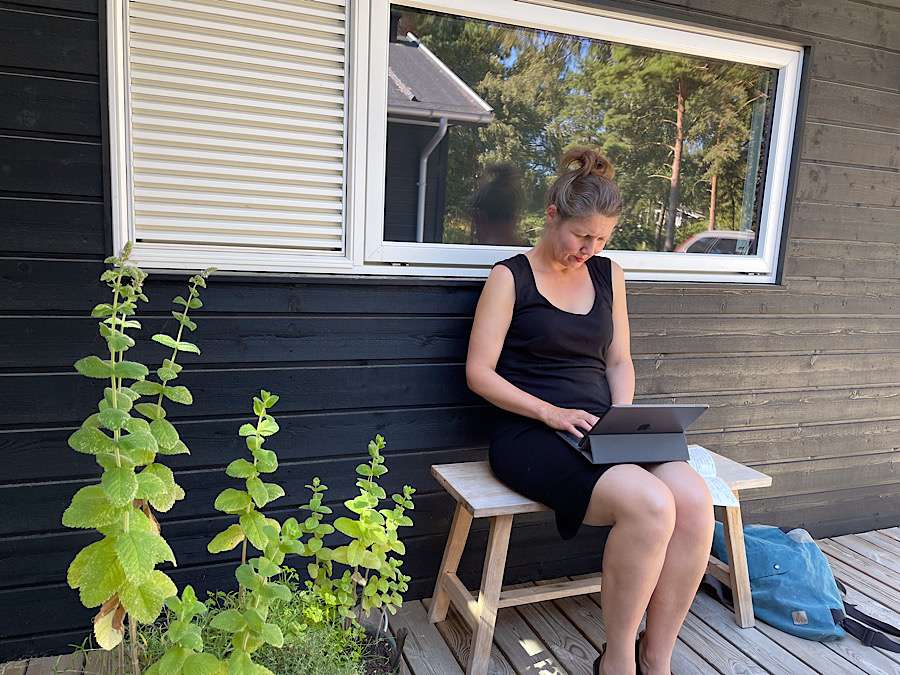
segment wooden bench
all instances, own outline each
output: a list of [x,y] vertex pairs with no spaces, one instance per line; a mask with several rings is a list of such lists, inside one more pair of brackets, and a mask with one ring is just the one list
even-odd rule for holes
[[[601,591],[601,576],[512,590],[502,589],[509,538],[514,515],[545,511],[549,508],[512,491],[496,479],[486,461],[433,465],[432,472],[438,481],[457,501],[449,535],[437,579],[428,617],[432,623],[444,621],[451,602],[474,634],[466,673],[480,675],[487,672],[497,611],[502,608]],[[707,571],[732,589],[737,624],[744,628],[754,626],[754,620],[740,506],[724,508],[724,530],[731,566],[711,556]],[[480,589],[474,594],[466,588],[456,574],[473,518],[490,518],[489,536]],[[717,472],[738,498],[741,491],[772,485],[771,477],[712,452]]]

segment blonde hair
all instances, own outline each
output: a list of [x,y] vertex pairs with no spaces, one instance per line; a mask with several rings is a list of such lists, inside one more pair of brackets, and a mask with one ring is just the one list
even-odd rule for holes
[[598,150],[584,146],[569,149],[561,159],[557,178],[550,187],[546,196],[546,205],[554,204],[561,219],[581,218],[599,214],[606,216],[618,216],[622,209],[622,198],[617,184],[613,181],[614,169],[610,161]]

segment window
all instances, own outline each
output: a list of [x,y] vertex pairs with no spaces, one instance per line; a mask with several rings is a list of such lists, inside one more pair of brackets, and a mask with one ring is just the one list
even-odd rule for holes
[[563,150],[576,143],[599,144],[614,163],[626,205],[606,253],[625,268],[629,279],[765,282],[774,280],[797,100],[802,49],[790,45],[546,0],[407,0],[309,0],[300,4],[197,1],[109,0],[120,5],[121,24],[110,23],[111,91],[121,91],[112,114],[117,233],[135,239],[139,260],[167,268],[210,263],[224,269],[483,276],[494,262],[535,243],[543,224],[543,197]]

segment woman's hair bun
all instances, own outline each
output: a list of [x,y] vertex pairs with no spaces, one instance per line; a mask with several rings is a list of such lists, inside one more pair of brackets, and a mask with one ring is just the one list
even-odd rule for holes
[[568,173],[575,173],[580,177],[594,176],[611,180],[614,175],[614,169],[610,161],[598,150],[585,146],[579,146],[569,150],[564,154],[560,163],[559,175],[562,176]]

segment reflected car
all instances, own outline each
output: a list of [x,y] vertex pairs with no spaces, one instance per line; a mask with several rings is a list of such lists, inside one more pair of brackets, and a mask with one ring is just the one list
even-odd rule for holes
[[696,234],[690,237],[676,247],[673,252],[721,254],[738,254],[738,241],[752,241],[755,237],[755,232],[751,231],[723,230],[707,230]]

